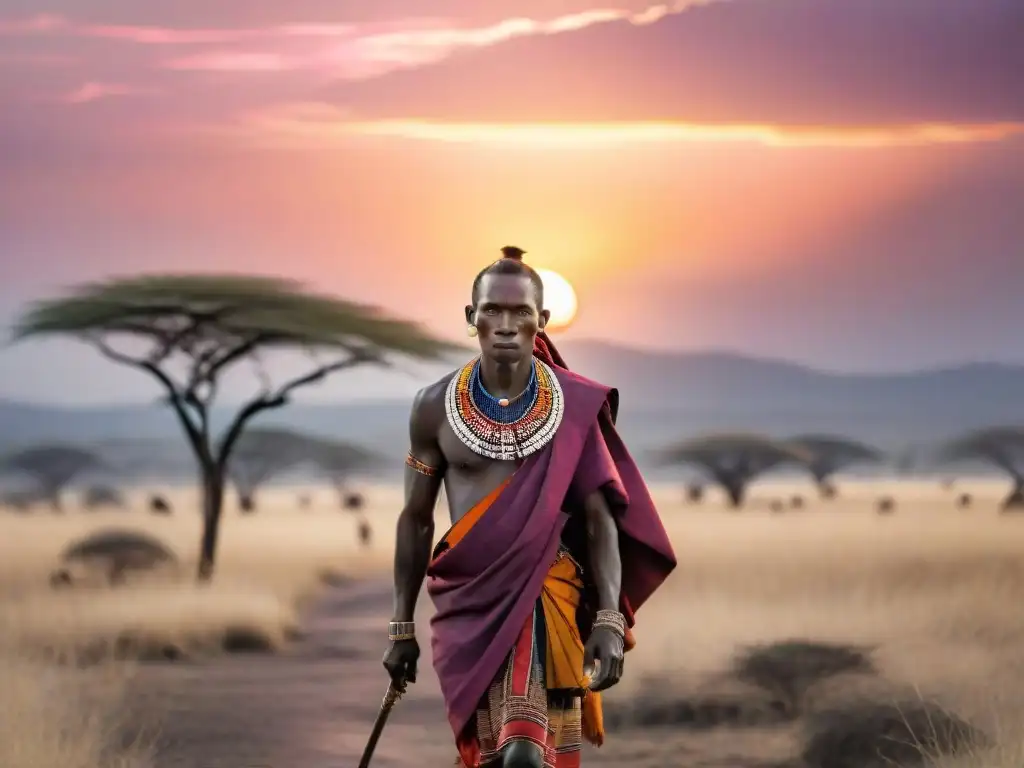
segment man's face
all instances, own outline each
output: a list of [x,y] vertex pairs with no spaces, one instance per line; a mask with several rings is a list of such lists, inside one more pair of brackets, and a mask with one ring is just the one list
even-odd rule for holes
[[476,307],[467,307],[467,319],[477,327],[481,351],[484,356],[500,362],[512,363],[532,356],[536,334],[546,325],[548,313],[538,308],[536,292],[529,276],[519,275],[488,274],[483,277],[479,289]]

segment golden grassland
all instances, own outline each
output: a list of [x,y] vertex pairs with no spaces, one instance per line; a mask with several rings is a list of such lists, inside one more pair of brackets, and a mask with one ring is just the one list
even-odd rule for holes
[[[963,764],[974,766],[1020,766],[1024,749],[1024,518],[996,513],[1003,484],[979,481],[943,490],[936,481],[842,484],[840,500],[819,503],[805,483],[765,483],[755,488],[748,511],[730,512],[714,495],[701,505],[684,505],[678,488],[654,489],[680,561],[677,571],[642,611],[621,692],[639,694],[651,675],[692,688],[708,684],[742,644],[797,638],[872,645],[881,673],[872,695],[933,699],[996,738],[997,747],[976,753]],[[11,768],[60,765],[70,768],[123,768],[149,765],[146,743],[119,745],[113,737],[131,664],[97,664],[84,668],[49,665],[33,651],[112,647],[124,636],[191,654],[220,653],[226,633],[245,631],[280,649],[301,622],[302,608],[322,584],[322,573],[382,577],[390,570],[394,521],[401,499],[397,488],[374,488],[366,492],[376,537],[371,552],[360,551],[354,521],[325,490],[308,512],[297,508],[298,489],[268,489],[255,516],[241,516],[229,500],[222,529],[217,573],[213,585],[198,587],[190,580],[201,526],[193,491],[168,491],[175,513],[167,519],[145,513],[144,493],[133,494],[129,512],[0,515],[0,681],[0,765]],[[63,546],[91,530],[109,526],[137,528],[162,538],[183,560],[180,578],[152,577],[115,590],[101,587],[51,591],[47,579]],[[769,512],[768,501],[804,494],[807,507],[782,514]],[[897,500],[895,515],[876,516],[873,503],[884,494]],[[971,509],[957,509],[953,498],[966,490],[975,497]]]

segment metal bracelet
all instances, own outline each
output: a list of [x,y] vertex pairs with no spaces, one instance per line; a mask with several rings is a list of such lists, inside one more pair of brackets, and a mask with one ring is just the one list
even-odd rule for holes
[[592,626],[594,630],[600,627],[604,627],[611,630],[621,637],[625,636],[627,624],[624,615],[620,612],[616,610],[598,610]]
[[391,621],[388,627],[388,636],[390,641],[410,640],[415,638],[415,622],[411,621],[407,622],[399,622]]

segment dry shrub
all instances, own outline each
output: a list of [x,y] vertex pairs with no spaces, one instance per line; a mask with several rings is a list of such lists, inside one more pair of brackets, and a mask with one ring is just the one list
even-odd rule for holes
[[752,646],[744,649],[733,660],[733,672],[739,680],[763,688],[788,703],[794,709],[798,709],[810,686],[835,676],[850,673],[869,674],[875,671],[867,650],[846,645],[799,640],[786,640],[777,642]]
[[127,709],[126,690],[130,668],[106,666],[85,671],[44,665],[18,655],[8,648],[0,652],[0,764],[5,768],[148,768],[154,764],[152,740],[138,730],[144,723],[133,722]]
[[640,692],[624,699],[611,696],[604,701],[604,722],[609,731],[620,731],[630,727],[701,731],[722,727],[739,728],[757,728],[792,722],[797,714],[788,703],[765,690],[726,678],[713,679],[709,685],[694,685],[681,681],[647,676],[640,683]]
[[926,763],[930,756],[966,754],[987,742],[987,737],[974,727],[938,706],[922,701],[900,704],[852,703],[840,708],[811,714],[806,722],[807,740],[802,757],[808,768],[908,768]]

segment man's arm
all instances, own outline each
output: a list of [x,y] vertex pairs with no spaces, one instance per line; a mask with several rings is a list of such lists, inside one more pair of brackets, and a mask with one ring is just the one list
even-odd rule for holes
[[619,549],[618,528],[604,492],[600,488],[590,493],[584,500],[588,552],[593,581],[598,600],[597,610],[619,611],[620,605],[622,567]]
[[410,418],[410,448],[406,463],[405,478],[405,501],[397,523],[394,569],[394,622],[413,622],[417,599],[429,564],[434,532],[434,511],[446,463],[438,444],[439,408],[432,387],[419,392],[414,402]]

